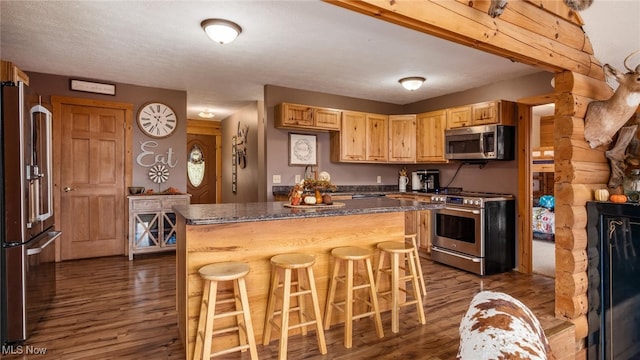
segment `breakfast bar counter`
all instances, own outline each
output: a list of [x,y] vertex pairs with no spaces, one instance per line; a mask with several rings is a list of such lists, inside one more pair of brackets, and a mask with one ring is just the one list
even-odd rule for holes
[[[404,241],[405,212],[437,209],[443,205],[379,197],[335,202],[333,207],[312,206],[301,208],[287,208],[284,202],[269,202],[234,204],[184,205],[174,206],[173,210],[177,214],[176,295],[179,331],[184,345],[187,359],[192,360],[202,292],[202,283],[197,270],[206,264],[224,261],[241,261],[249,264],[250,272],[246,277],[253,327],[257,342],[261,344],[271,268],[269,260],[273,255],[296,252],[314,255],[317,261],[313,267],[321,309],[323,309],[330,275],[330,252],[333,248],[347,245],[375,249],[376,244],[383,241]],[[217,337],[215,342],[226,347],[237,338],[231,335],[221,340]],[[337,314],[332,323],[341,321]]]

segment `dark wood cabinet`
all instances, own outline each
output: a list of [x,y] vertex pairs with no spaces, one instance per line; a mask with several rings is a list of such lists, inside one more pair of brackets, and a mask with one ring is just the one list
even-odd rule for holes
[[588,359],[615,360],[636,359],[640,358],[640,289],[640,205],[636,203],[618,204],[607,202],[587,202],[588,218],[587,228],[588,236],[588,271],[589,285],[588,292],[589,306],[588,317],[589,329],[587,341]]

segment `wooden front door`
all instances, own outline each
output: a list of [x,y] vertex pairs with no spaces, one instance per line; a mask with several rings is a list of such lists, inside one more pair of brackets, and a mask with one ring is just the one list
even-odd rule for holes
[[58,110],[58,123],[53,127],[59,131],[59,196],[58,221],[62,235],[60,246],[60,260],[65,260],[116,255],[125,255],[125,219],[126,173],[125,158],[131,109],[121,108],[114,108],[96,103],[82,104],[74,104],[72,100],[65,103],[58,103],[54,100],[55,110]]
[[[187,177],[187,191],[191,196],[191,204],[207,204],[216,203],[216,136],[212,135],[194,134],[187,134],[187,158],[188,162],[194,146],[200,148],[202,153],[204,168],[204,173],[201,182],[198,184],[199,177],[195,177],[189,174]],[[188,173],[190,164],[188,164]],[[193,180],[196,184],[192,183]]]

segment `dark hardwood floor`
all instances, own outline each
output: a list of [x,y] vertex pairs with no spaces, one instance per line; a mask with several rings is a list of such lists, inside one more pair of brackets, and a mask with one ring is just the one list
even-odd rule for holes
[[[184,359],[183,347],[178,335],[175,305],[175,257],[171,253],[138,257],[133,262],[124,257],[112,257],[64,262],[57,264],[57,296],[32,336],[21,348],[14,348],[14,355],[8,354],[10,348],[4,348],[3,359]],[[335,325],[325,332],[328,348],[327,355],[320,355],[313,332],[306,336],[292,336],[289,340],[289,359],[455,359],[459,340],[458,327],[472,297],[482,289],[505,292],[523,301],[537,316],[545,328],[558,321],[554,317],[554,279],[536,275],[525,275],[517,272],[481,277],[438,264],[423,258],[422,262],[428,292],[424,303],[427,325],[420,325],[410,307],[404,308],[399,334],[390,332],[390,312],[384,312],[382,316],[385,335],[382,339],[376,337],[373,322],[367,319],[356,321],[354,327],[353,348],[347,350],[343,345],[343,327]],[[278,341],[274,339],[269,346],[258,345],[260,359],[277,359]],[[249,352],[231,354],[219,358],[234,359],[249,359]],[[29,351],[47,351],[44,355],[27,355]]]

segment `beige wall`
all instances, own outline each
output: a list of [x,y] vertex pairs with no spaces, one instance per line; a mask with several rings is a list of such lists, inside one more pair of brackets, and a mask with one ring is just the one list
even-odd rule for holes
[[[312,132],[283,130],[274,128],[274,106],[282,101],[350,110],[386,114],[417,113],[488,100],[498,99],[515,100],[519,98],[552,92],[550,84],[551,74],[542,72],[509,81],[499,82],[488,86],[410,104],[404,106],[317,92],[266,85],[264,92],[265,102],[257,101],[231,116],[223,120],[222,153],[222,202],[244,202],[272,200],[272,175],[281,175],[281,185],[293,185],[295,176],[304,174],[304,166],[288,166],[288,136],[289,132],[308,133]],[[171,147],[177,166],[171,170],[169,180],[159,187],[148,180],[147,169],[136,164],[135,159],[140,153],[140,142],[150,140],[134,124],[132,146],[134,166],[133,173],[133,185],[162,190],[170,185],[186,192],[186,95],[185,91],[153,88],[124,84],[116,84],[116,96],[69,91],[69,77],[29,72],[32,87],[44,96],[46,102],[51,95],[76,97],[130,103],[134,104],[134,118],[141,104],[151,101],[162,101],[172,106],[177,113],[180,121],[177,133],[168,138],[158,140],[157,152],[164,154]],[[316,133],[318,143],[318,163],[320,171],[328,171],[336,185],[376,185],[376,177],[381,176],[383,185],[396,185],[401,165],[332,163],[330,159],[329,133]],[[463,166],[450,186],[462,187],[468,190],[517,193],[517,161],[503,162],[492,162],[481,170],[476,166]],[[231,137],[237,135],[238,122],[249,125],[247,168],[238,169],[238,191],[234,194],[231,190]],[[441,186],[447,185],[452,179],[457,170],[457,164],[438,165],[408,165],[409,170],[434,168],[441,170]]]
[[[32,72],[28,72],[31,87],[43,97],[43,102],[50,103],[50,95],[98,100],[133,104],[132,148],[133,174],[132,185],[140,186],[157,191],[161,191],[169,187],[174,187],[186,193],[186,92],[184,91],[146,87],[127,84],[116,83],[116,95],[114,96],[74,91],[69,90],[70,77]],[[165,139],[153,139],[142,134],[135,121],[139,108],[146,103],[153,101],[162,102],[172,107],[178,117],[178,127],[175,133]],[[176,164],[174,168],[169,167],[169,177],[166,183],[156,184],[149,180],[148,175],[149,167],[141,166],[136,163],[136,159],[141,152],[141,142],[156,141],[158,145],[154,150],[155,155],[145,157],[145,165],[153,158],[154,164],[156,155],[167,157],[167,152],[172,149],[172,161]]]
[[[274,108],[278,103],[287,102],[385,114],[398,114],[417,113],[490,100],[501,99],[514,101],[520,98],[553,92],[550,82],[552,75],[546,72],[535,74],[508,81],[498,82],[487,86],[402,106],[328,94],[269,85],[265,86],[265,105],[267,118],[266,129],[267,140],[266,149],[266,169],[267,199],[271,200],[272,175],[281,175],[282,185],[293,185],[296,174],[303,175],[304,167],[288,165],[287,151],[288,133],[302,131],[283,130],[274,128]],[[441,173],[441,187],[454,180],[449,186],[462,187],[467,190],[517,194],[517,160],[515,161],[493,161],[481,169],[477,166],[463,166],[454,179],[459,164],[407,165],[410,171],[418,169],[439,169]],[[329,134],[325,133],[317,133],[319,170],[329,172],[335,185],[376,185],[376,177],[380,175],[384,185],[396,185],[399,171],[403,165],[393,164],[364,164],[332,163],[330,159]]]
[[[258,119],[262,118],[263,101],[256,101],[230,116],[226,118],[222,121],[222,177],[221,203],[236,203],[255,202],[259,201],[259,190],[260,186],[264,186],[259,174],[261,161],[260,157],[263,152],[259,147],[259,137],[261,132],[259,128],[259,123]],[[242,127],[248,126],[247,141],[246,168],[241,168],[238,164],[237,169],[237,190],[234,194],[232,190],[232,137],[238,135],[238,124]]]

